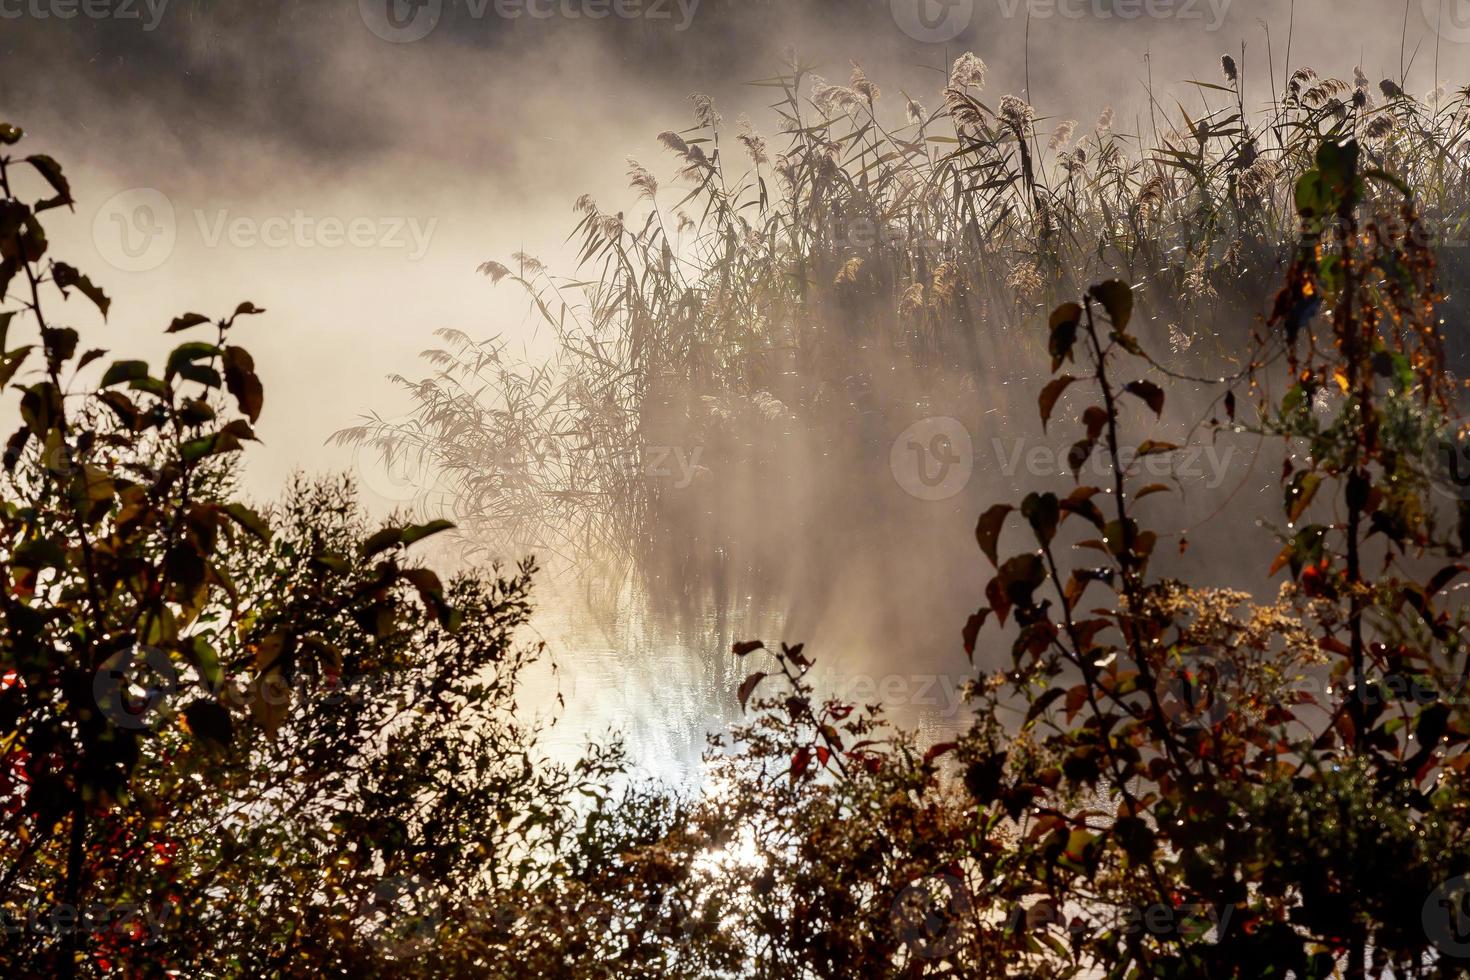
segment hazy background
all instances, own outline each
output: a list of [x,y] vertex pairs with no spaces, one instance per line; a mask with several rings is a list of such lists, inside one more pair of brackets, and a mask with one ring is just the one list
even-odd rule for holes
[[[549,349],[517,293],[473,274],[478,263],[523,249],[569,275],[573,199],[590,192],[606,210],[639,210],[624,174],[631,155],[665,176],[671,169],[654,136],[690,125],[690,92],[710,93],[729,122],[745,111],[769,137],[777,134],[768,91],[744,84],[776,73],[787,45],[830,80],[843,82],[854,59],[885,89],[888,112],[901,113],[902,92],[936,106],[949,63],[971,49],[991,66],[987,95],[1022,94],[1042,116],[1090,120],[1113,105],[1120,133],[1147,114],[1146,82],[1165,107],[1179,99],[1193,113],[1203,97],[1181,80],[1219,81],[1218,56],[1228,51],[1243,67],[1248,105],[1280,89],[1289,63],[1347,77],[1360,64],[1371,79],[1407,75],[1413,92],[1470,80],[1470,3],[1441,0],[1060,0],[952,0],[945,28],[915,28],[915,2],[785,0],[650,1],[644,16],[588,19],[598,0],[557,0],[551,17],[503,16],[494,3],[399,4],[400,29],[387,19],[388,0],[225,3],[0,0],[0,118],[27,129],[26,151],[55,155],[66,167],[79,208],[48,223],[55,254],[83,268],[114,297],[112,320],[105,327],[77,300],[64,316],[117,355],[157,355],[165,345],[159,328],[180,311],[222,314],[246,298],[270,311],[240,328],[266,384],[266,408],[243,476],[252,495],[269,500],[292,470],[360,469],[350,449],[325,445],[329,435],[369,410],[392,416],[408,406],[384,375],[424,373],[416,358],[438,326],[505,336],[532,358]],[[640,729],[657,755],[688,755],[686,730],[709,716],[708,698],[683,646],[657,647],[645,665],[682,693],[648,698],[620,672],[620,651],[658,630],[630,615],[589,644],[586,626],[563,608],[540,619],[547,639],[598,666],[563,672],[565,691],[588,711],[583,728],[614,721]],[[954,582],[939,634],[955,637],[983,582],[979,568],[972,580]],[[395,503],[396,489],[369,465],[362,472],[367,504],[383,510]],[[160,224],[125,229],[139,202],[160,203]],[[297,222],[283,241],[253,242],[249,229],[280,229]],[[939,663],[930,654],[901,650],[884,654],[902,662]],[[967,535],[975,514],[935,510]],[[360,226],[355,243],[330,223]]]

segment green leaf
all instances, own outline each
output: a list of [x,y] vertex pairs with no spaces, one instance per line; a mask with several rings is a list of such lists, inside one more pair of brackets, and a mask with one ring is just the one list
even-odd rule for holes
[[220,348],[213,344],[204,342],[187,342],[175,348],[169,355],[165,375],[165,379],[181,372],[182,368],[197,360],[214,357],[221,353]]
[[242,503],[232,502],[223,507],[224,512],[232,519],[260,540],[269,541],[272,535],[272,530],[264,519],[255,511]]
[[200,672],[201,676],[212,690],[218,689],[221,679],[221,670],[217,653],[206,638],[201,635],[195,635],[190,640],[187,650],[191,660]]
[[101,377],[101,387],[108,388],[126,381],[140,381],[148,376],[148,361],[138,360],[114,360]]

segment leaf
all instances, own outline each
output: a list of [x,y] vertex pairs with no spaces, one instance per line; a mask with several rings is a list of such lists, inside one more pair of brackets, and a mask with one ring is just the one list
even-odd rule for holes
[[223,747],[229,746],[234,738],[233,721],[228,711],[214,699],[199,699],[188,705],[183,712],[189,731],[197,737]]
[[1311,503],[1323,482],[1323,477],[1316,472],[1302,471],[1296,475],[1286,494],[1289,518],[1294,523],[1298,521]]
[[757,650],[764,649],[764,642],[757,640],[753,641],[741,641],[733,644],[732,650],[735,655],[743,657]]
[[210,323],[209,318],[201,314],[195,313],[186,313],[181,316],[174,318],[165,333],[175,333],[201,324]]
[[1133,306],[1133,293],[1127,283],[1117,279],[1113,279],[1093,286],[1089,291],[1090,295],[1102,304],[1108,315],[1114,330],[1120,333],[1125,330],[1131,317]]
[[1050,492],[1043,494],[1029,494],[1023,502],[1021,510],[1023,515],[1032,526],[1040,542],[1044,545],[1053,540],[1060,518],[1060,506],[1056,495]]
[[1066,720],[1069,725],[1083,705],[1087,703],[1088,697],[1088,688],[1085,683],[1076,685],[1067,691],[1064,706]]
[[1096,441],[1099,437],[1108,419],[1108,414],[1104,408],[1095,405],[1087,408],[1084,412],[1082,417],[1089,440]]
[[223,360],[225,371],[225,382],[228,390],[235,398],[240,409],[253,422],[258,421],[263,405],[263,386],[255,372],[253,358],[245,349],[235,346],[225,346],[223,353]]
[[8,384],[24,363],[34,345],[26,345],[9,352],[0,359],[0,386]]
[[1164,392],[1157,384],[1144,380],[1139,380],[1127,384],[1124,390],[1142,399],[1157,416],[1161,416],[1165,398]]
[[182,368],[197,360],[218,356],[221,352],[217,346],[211,343],[194,341],[181,344],[170,353],[166,366],[165,379],[179,373]]
[[35,211],[39,212],[54,207],[71,205],[73,201],[68,181],[64,176],[60,166],[52,157],[42,154],[36,154],[25,158],[43,177],[57,193],[55,197],[38,202],[35,206]]
[[741,684],[738,690],[738,699],[743,712],[746,708],[748,700],[758,685],[768,674],[764,672],[755,672],[748,676]]
[[1055,405],[1061,395],[1076,379],[1069,375],[1062,375],[1045,385],[1038,399],[1038,403],[1044,432],[1046,428]]
[[249,301],[240,303],[226,324],[227,327],[232,326],[235,319],[240,316],[247,315],[255,315],[262,314],[266,312],[263,308],[259,308]]
[[369,536],[362,544],[360,549],[363,557],[371,557],[401,543],[403,534],[403,528],[390,526],[381,529]]
[[1136,501],[1152,494],[1163,492],[1169,492],[1171,488],[1165,484],[1159,483],[1153,483],[1142,488],[1133,494],[1133,499]]
[[962,632],[962,636],[967,657],[972,659],[979,632],[983,625],[987,616],[992,612],[991,608],[983,607],[969,617]]
[[976,537],[983,554],[987,557],[993,566],[998,566],[997,556],[998,538],[1006,518],[1014,509],[1013,505],[997,504],[987,509],[981,516],[977,525]]
[[1023,724],[1029,724],[1046,711],[1048,707],[1066,693],[1064,689],[1057,687],[1052,687],[1033,700],[1029,707]]
[[233,424],[216,433],[187,441],[180,446],[180,458],[187,463],[194,463],[210,456],[237,451],[243,448],[238,436],[238,430],[234,429]]
[[1001,587],[1012,604],[1023,608],[1031,606],[1034,591],[1044,582],[1046,577],[1045,566],[1040,556],[1028,552],[1011,558],[998,569],[998,577]]
[[805,775],[809,769],[813,751],[808,746],[802,746],[795,751],[792,758],[790,774],[793,781]]
[[456,525],[451,521],[443,519],[438,519],[422,524],[408,525],[402,529],[402,543],[406,547],[424,539],[447,530],[453,529]]
[[256,512],[247,506],[237,502],[232,502],[223,507],[224,512],[253,535],[263,541],[269,541],[272,535],[272,530],[262,517]]
[[1172,452],[1181,448],[1176,444],[1162,441],[1146,440],[1138,446],[1137,457],[1161,454]]
[[1080,305],[1076,303],[1066,303],[1056,308],[1051,315],[1049,323],[1050,329],[1048,344],[1048,350],[1052,357],[1052,372],[1058,370],[1062,362],[1073,358],[1072,353],[1082,313]]
[[67,288],[75,288],[82,293],[96,305],[105,320],[112,302],[101,289],[93,284],[90,279],[68,264],[61,262],[54,262],[52,268],[53,280],[65,296]]
[[217,689],[221,680],[221,670],[217,653],[205,637],[196,634],[191,639],[186,651],[194,665],[199,671],[201,676],[211,689]]

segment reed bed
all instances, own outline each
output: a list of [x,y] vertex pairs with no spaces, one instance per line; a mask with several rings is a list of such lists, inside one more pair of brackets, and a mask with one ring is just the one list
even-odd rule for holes
[[[683,606],[726,605],[822,578],[821,559],[792,560],[793,543],[844,561],[836,514],[851,528],[883,520],[888,453],[895,433],[927,414],[978,420],[988,410],[1035,412],[1024,380],[1044,374],[1044,311],[1109,275],[1135,283],[1146,348],[1170,351],[1173,369],[1207,377],[1233,371],[1297,241],[1292,187],[1322,141],[1356,137],[1377,165],[1415,188],[1426,227],[1441,246],[1441,281],[1451,288],[1466,278],[1464,239],[1470,232],[1470,88],[1412,96],[1395,83],[1293,70],[1278,98],[1248,110],[1235,60],[1223,57],[1216,82],[1187,83],[1207,109],[1194,114],[1149,92],[1149,114],[1127,125],[1110,110],[1091,123],[1041,115],[1018,97],[990,93],[985,64],[966,53],[930,106],[904,93],[892,98],[856,64],[846,84],[833,84],[797,63],[756,84],[775,95],[766,135],[747,117],[728,125],[708,97],[693,95],[693,125],[658,136],[673,160],[672,180],[635,160],[626,165],[636,204],[614,211],[584,196],[575,203],[579,267],[562,276],[525,253],[479,267],[493,282],[517,285],[558,338],[559,354],[541,365],[511,360],[502,341],[442,329],[425,378],[396,377],[416,405],[407,421],[370,416],[333,438],[424,472],[424,493],[450,505],[472,552],[556,555],[620,589],[631,583]],[[1394,211],[1384,210],[1373,225],[1393,234]]]

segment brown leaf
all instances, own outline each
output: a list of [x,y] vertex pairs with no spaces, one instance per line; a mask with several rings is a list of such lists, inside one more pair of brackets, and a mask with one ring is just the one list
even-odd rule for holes
[[747,677],[740,686],[738,692],[738,697],[742,710],[746,709],[747,703],[751,695],[761,680],[768,676],[766,672],[755,672]]
[[1043,389],[1038,399],[1038,403],[1044,432],[1045,431],[1056,402],[1069,385],[1077,379],[1070,375],[1061,375],[1048,383]]
[[994,566],[998,565],[997,556],[998,538],[1006,518],[1014,509],[1013,505],[997,504],[987,509],[980,518],[976,530],[976,538],[982,551]]
[[1164,391],[1157,385],[1148,381],[1141,380],[1128,383],[1124,390],[1142,399],[1157,416],[1161,415],[1165,399]]

